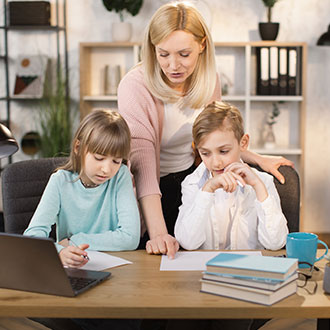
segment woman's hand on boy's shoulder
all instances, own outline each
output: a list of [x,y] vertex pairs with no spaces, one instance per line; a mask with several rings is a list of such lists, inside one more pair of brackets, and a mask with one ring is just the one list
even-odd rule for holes
[[166,254],[170,259],[174,259],[175,255],[175,254],[179,249],[179,244],[176,239],[172,236],[168,234],[163,234],[155,237],[146,242],[146,250],[148,254]]
[[281,156],[277,156],[261,155],[259,157],[258,165],[265,171],[272,174],[274,176],[283,184],[285,183],[285,179],[282,174],[278,171],[278,169],[281,165],[290,166],[294,168],[294,163],[291,161]]

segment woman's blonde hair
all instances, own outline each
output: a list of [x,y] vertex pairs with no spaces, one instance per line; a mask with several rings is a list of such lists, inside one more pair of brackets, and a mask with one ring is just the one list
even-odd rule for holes
[[63,166],[58,169],[62,169],[77,173],[81,175],[84,168],[84,160],[87,153],[96,153],[102,155],[108,156],[110,155],[117,158],[122,158],[124,162],[128,159],[130,151],[131,134],[128,125],[122,116],[117,111],[106,109],[95,109],[82,120],[72,140],[71,151],[68,162]]
[[244,130],[243,119],[239,110],[234,106],[228,103],[224,102],[214,101],[205,107],[205,108],[197,117],[193,125],[193,138],[196,148],[198,148],[205,137],[209,134],[217,130],[233,131],[236,139],[240,142],[244,134]]
[[160,7],[153,16],[147,28],[142,48],[142,63],[144,67],[144,72],[146,84],[152,94],[164,102],[173,103],[178,101],[182,95],[171,88],[167,85],[164,79],[165,77],[157,60],[156,55],[155,46],[161,42],[173,32],[180,30],[191,33],[196,41],[201,44],[204,43],[205,47],[203,51],[199,56],[195,70],[186,82],[183,104],[195,108],[199,108],[210,101],[216,85],[216,69],[214,51],[214,47],[211,35],[201,15],[196,8],[187,2],[180,1],[166,4]]

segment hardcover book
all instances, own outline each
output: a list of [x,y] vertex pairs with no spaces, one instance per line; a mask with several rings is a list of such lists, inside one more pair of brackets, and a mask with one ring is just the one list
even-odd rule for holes
[[206,265],[207,272],[247,276],[259,278],[277,279],[284,280],[286,279],[296,271],[298,267],[298,259],[294,258],[282,258],[269,256],[251,255],[246,255],[227,253],[219,253],[219,254],[207,262]]
[[284,286],[297,279],[299,275],[295,272],[284,281],[279,280],[267,279],[257,279],[248,277],[231,275],[229,274],[221,274],[204,272],[202,279],[222,283],[226,283],[238,285],[243,286],[251,287],[275,291]]
[[222,296],[228,297],[260,304],[267,305],[271,305],[297,292],[297,285],[296,281],[291,281],[291,282],[275,291],[256,288],[225,283],[206,280],[201,279],[201,292],[209,293]]
[[279,48],[279,94],[282,95],[287,95],[287,85],[288,75],[287,68],[288,70],[287,59],[287,48]]

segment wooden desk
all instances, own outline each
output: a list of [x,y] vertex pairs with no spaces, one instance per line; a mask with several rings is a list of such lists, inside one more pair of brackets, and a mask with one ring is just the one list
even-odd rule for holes
[[133,318],[183,318],[200,319],[207,318],[211,319],[222,318],[272,318],[276,317],[295,318],[330,318],[330,296],[323,293],[322,286],[323,272],[326,261],[317,262],[320,272],[315,272],[314,278],[319,282],[316,295],[308,295],[306,291],[298,288],[298,293],[287,298],[269,307],[199,292],[201,272],[177,272],[159,271],[160,261],[160,256],[150,256],[143,250],[129,252],[111,253],[116,256],[122,257],[133,262],[133,264],[111,269],[112,277],[107,281],[75,298],[67,298],[48,295],[24,292],[14,290],[0,289],[0,316],[15,317],[54,317]]

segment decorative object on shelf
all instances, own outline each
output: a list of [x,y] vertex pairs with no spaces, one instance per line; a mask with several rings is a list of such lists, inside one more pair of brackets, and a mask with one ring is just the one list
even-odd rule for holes
[[30,131],[30,132],[25,133],[21,140],[21,150],[22,150],[24,154],[34,157],[40,150],[40,137],[39,133],[34,131]]
[[233,94],[233,84],[229,77],[223,72],[220,72],[220,76],[221,86],[221,92],[222,96],[231,95]]
[[119,65],[106,65],[104,69],[104,94],[107,95],[116,95],[118,86],[121,79],[121,66]]
[[235,58],[233,55],[227,54],[218,54],[220,55],[216,55],[217,71],[219,74],[221,83],[221,87],[222,95],[233,95],[234,93],[235,79]]
[[0,123],[0,158],[2,158],[10,156],[15,153],[18,149],[18,145],[16,140],[11,132],[4,124]]
[[267,9],[267,22],[263,22],[259,23],[259,33],[262,40],[276,40],[278,34],[279,28],[279,23],[271,21],[272,15],[271,17],[273,7],[278,0],[262,0],[263,3]]
[[142,6],[143,0],[102,0],[105,7],[109,12],[113,10],[119,13],[120,22],[112,22],[112,41],[130,41],[132,32],[132,27],[130,22],[124,22],[124,16],[123,11],[125,10],[133,16],[136,16],[139,12]]
[[51,7],[49,1],[11,1],[8,3],[9,7],[9,20],[10,26],[27,25],[41,25],[50,26]]
[[319,38],[317,42],[317,45],[320,46],[330,46],[330,24],[328,27],[328,31],[322,34]]
[[23,56],[18,56],[16,63],[16,74],[14,90],[14,97],[24,97],[29,96],[39,98],[43,97],[45,77],[47,71],[48,57],[44,55],[36,55],[30,56],[27,55]]
[[40,129],[40,155],[45,158],[47,157],[66,156],[69,154],[72,135],[72,124],[73,120],[72,112],[70,108],[69,95],[67,95],[66,85],[66,79],[60,67],[57,72],[56,82],[54,88],[49,80],[45,83],[45,97],[41,102],[39,111]]
[[264,145],[265,149],[274,149],[276,145],[276,140],[275,135],[273,130],[273,126],[276,122],[276,118],[280,115],[280,110],[277,103],[276,102],[272,104],[273,108],[271,113],[269,115],[266,122],[266,128],[265,132]]

